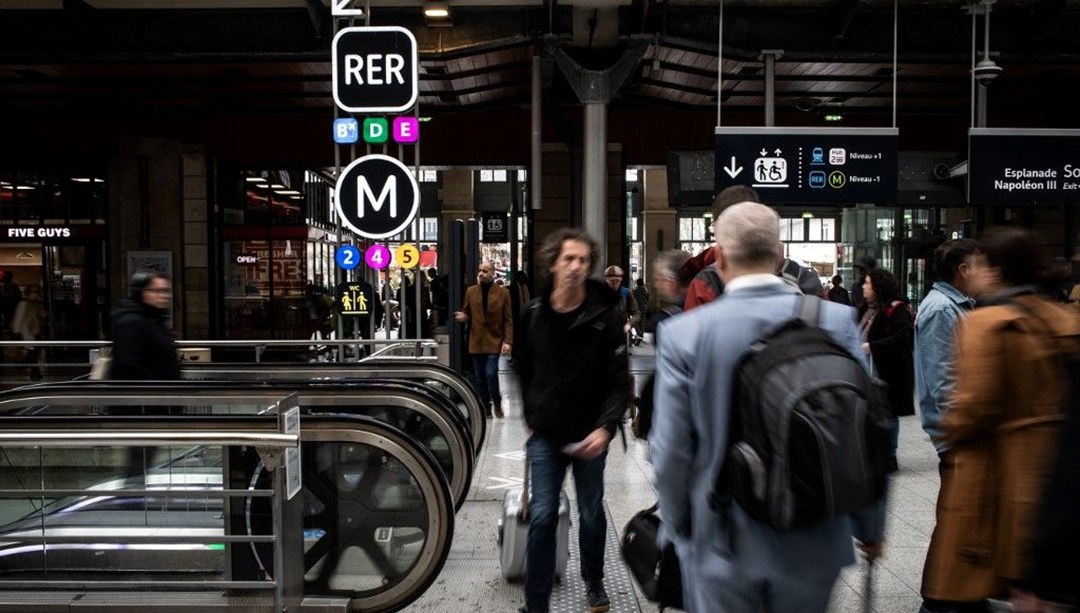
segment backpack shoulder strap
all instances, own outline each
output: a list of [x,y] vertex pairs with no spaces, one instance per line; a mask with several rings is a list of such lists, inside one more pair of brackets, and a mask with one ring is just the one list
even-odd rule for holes
[[796,312],[800,320],[808,326],[815,327],[819,326],[821,299],[816,296],[812,296],[804,294],[797,294]]
[[715,264],[711,264],[702,269],[698,276],[713,292],[715,297],[722,295],[724,291],[724,285],[716,269]]

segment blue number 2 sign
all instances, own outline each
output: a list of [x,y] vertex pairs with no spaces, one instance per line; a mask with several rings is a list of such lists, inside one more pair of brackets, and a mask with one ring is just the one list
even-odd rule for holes
[[362,261],[360,250],[355,246],[350,244],[346,244],[339,247],[336,251],[335,257],[337,265],[344,270],[352,270],[359,266]]
[[348,144],[357,143],[359,136],[359,131],[357,119],[347,118],[342,118],[334,120],[333,129],[333,134],[335,142],[339,144]]

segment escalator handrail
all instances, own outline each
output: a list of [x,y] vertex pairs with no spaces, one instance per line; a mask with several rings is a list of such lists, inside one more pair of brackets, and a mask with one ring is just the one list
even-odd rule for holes
[[451,406],[447,398],[411,381],[380,381],[364,380],[355,383],[295,381],[273,381],[265,383],[218,381],[180,381],[158,382],[89,381],[45,383],[0,391],[0,420],[12,417],[4,414],[10,407],[29,404],[60,405],[84,404],[123,406],[161,406],[221,404],[236,404],[249,405],[263,402],[269,405],[287,394],[296,393],[301,404],[319,411],[333,411],[333,407],[313,402],[313,397],[345,404],[359,397],[367,401],[402,407],[423,414],[430,410],[434,415],[427,414],[448,441],[455,472],[450,476],[455,509],[461,509],[470,488],[475,467],[475,454],[470,444],[468,427],[457,408]]
[[122,447],[165,446],[173,445],[236,446],[250,445],[274,448],[296,448],[301,438],[295,434],[236,432],[168,432],[145,430],[123,432],[115,431],[101,431],[87,432],[76,430],[64,430],[57,432],[47,432],[19,429],[6,429],[0,432],[0,447],[70,447],[82,448],[108,446]]
[[468,379],[453,369],[437,362],[385,359],[377,362],[348,364],[332,363],[321,364],[257,363],[186,363],[181,365],[181,373],[234,371],[241,372],[272,372],[280,371],[292,376],[337,377],[344,379],[370,379],[376,376],[388,379],[419,378],[436,380],[454,389],[465,403],[472,432],[474,451],[479,454],[486,436],[486,426],[485,409],[481,403],[479,393]]

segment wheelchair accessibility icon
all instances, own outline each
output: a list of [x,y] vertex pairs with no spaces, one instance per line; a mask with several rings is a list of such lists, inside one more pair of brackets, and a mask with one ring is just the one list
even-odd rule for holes
[[783,184],[787,179],[787,163],[786,159],[779,157],[761,157],[756,159],[754,166],[755,179],[758,184]]

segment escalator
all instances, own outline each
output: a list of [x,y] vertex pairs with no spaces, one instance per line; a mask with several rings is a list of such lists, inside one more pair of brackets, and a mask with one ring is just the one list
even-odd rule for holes
[[398,359],[394,360],[387,359],[349,364],[220,363],[182,364],[182,378],[192,380],[270,381],[312,381],[405,380],[421,382],[432,390],[444,395],[460,410],[470,427],[475,453],[479,454],[486,434],[485,410],[473,385],[459,373],[448,367],[436,362]]
[[[208,410],[227,411],[231,414],[253,414],[261,411],[282,394],[297,393],[300,406],[305,413],[330,413],[367,415],[401,429],[433,453],[449,480],[456,509],[463,505],[471,483],[475,459],[471,443],[471,434],[460,412],[445,397],[418,383],[405,380],[391,381],[363,380],[350,383],[311,381],[272,381],[264,383],[235,383],[219,381],[188,381],[165,383],[140,383],[79,381],[28,386],[0,394],[0,415],[16,413],[25,415],[45,411],[49,414],[78,414],[87,406],[99,412],[115,414],[137,412],[147,394],[171,394],[186,397],[192,404],[172,406],[169,411],[179,414],[205,414]],[[38,395],[63,393],[83,401],[82,405],[55,406],[38,400]],[[106,395],[119,404],[104,407],[100,404]],[[230,400],[230,405],[219,404],[219,400]]]
[[[0,427],[6,432],[101,432],[101,445],[79,450],[47,447],[0,449],[0,611],[66,611],[77,600],[81,610],[127,610],[176,609],[194,594],[204,599],[189,610],[269,610],[247,588],[262,577],[284,581],[288,563],[277,573],[271,540],[294,541],[304,554],[294,556],[302,599],[290,611],[395,611],[417,598],[439,574],[453,538],[453,497],[442,466],[429,450],[398,428],[372,417],[334,413],[332,405],[302,414],[300,466],[303,484],[293,518],[275,531],[264,488],[267,472],[261,448],[205,445],[142,449],[148,461],[133,471],[122,450],[109,444],[116,432],[154,430],[162,432],[236,430],[263,432],[277,427],[277,416],[264,412],[285,394],[228,394],[212,388],[199,393],[190,386],[135,390],[73,385],[67,389],[25,388],[0,394]],[[214,580],[226,580],[245,589],[213,590]],[[135,407],[146,415],[116,416]]]

